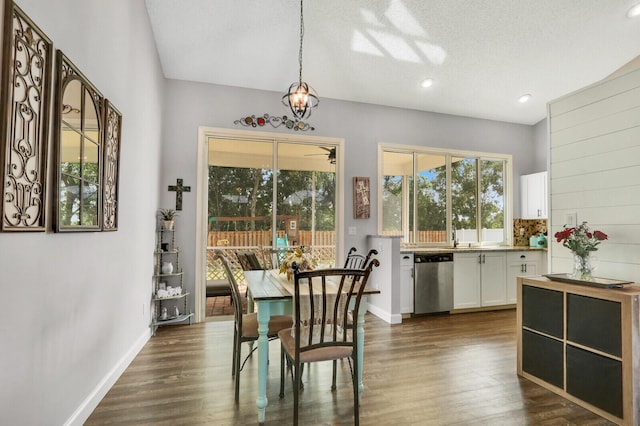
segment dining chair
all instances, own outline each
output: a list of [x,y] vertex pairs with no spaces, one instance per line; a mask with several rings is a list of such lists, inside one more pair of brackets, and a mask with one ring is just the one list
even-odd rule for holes
[[260,263],[255,253],[253,252],[236,252],[236,256],[243,270],[247,271],[256,270],[260,270],[264,268]]
[[353,315],[358,312],[365,287],[374,266],[379,266],[378,259],[372,259],[365,269],[319,269],[301,272],[296,270],[294,274],[294,304],[293,327],[281,330],[278,334],[281,342],[281,378],[280,397],[284,397],[285,359],[292,369],[294,402],[294,425],[298,425],[299,400],[302,378],[303,364],[322,361],[331,361],[345,358],[350,359],[350,368],[352,383],[355,425],[359,424],[358,358],[357,327],[347,327],[349,313]]
[[[356,247],[352,247],[347,254],[345,261],[344,268],[353,269],[364,269],[368,264],[372,257],[378,254],[378,251],[374,249],[370,249],[366,256],[356,253],[357,251]],[[333,360],[333,366],[332,389],[336,389],[337,367],[337,360]],[[347,327],[349,328],[353,327],[353,315],[350,313],[348,316]]]
[[[235,379],[235,400],[238,404],[239,398],[240,372],[247,358],[252,354],[255,349],[251,349],[241,366],[240,362],[241,358],[242,343],[249,342],[253,342],[258,340],[258,328],[257,313],[244,313],[243,304],[239,302],[234,304],[234,337],[233,348],[232,375]],[[279,330],[292,327],[292,315],[275,315],[270,317],[268,332],[268,339],[277,339]],[[219,259],[223,267],[229,283],[233,296],[236,301],[242,300],[237,282],[231,270],[228,260],[221,250],[216,250],[214,259]]]
[[349,251],[346,257],[345,261],[344,268],[353,269],[363,269],[367,264],[372,257],[373,256],[378,254],[378,251],[374,249],[369,250],[366,256],[362,255],[356,253],[357,249],[353,246]]

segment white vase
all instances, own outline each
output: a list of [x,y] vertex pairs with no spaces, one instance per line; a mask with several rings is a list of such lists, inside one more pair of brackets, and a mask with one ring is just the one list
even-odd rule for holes
[[171,274],[173,271],[173,266],[171,262],[163,262],[161,269],[161,272],[164,274]]

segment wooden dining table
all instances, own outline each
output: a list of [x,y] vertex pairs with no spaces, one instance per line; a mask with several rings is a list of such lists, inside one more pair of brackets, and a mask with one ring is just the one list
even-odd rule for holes
[[[259,423],[265,423],[265,413],[268,402],[266,392],[268,372],[268,355],[269,351],[268,326],[269,320],[272,315],[292,314],[294,286],[293,280],[288,280],[286,275],[280,274],[278,270],[258,270],[256,271],[244,271],[248,292],[249,311],[253,306],[257,307],[258,327],[258,389],[256,401]],[[362,380],[362,374],[364,351],[364,322],[367,309],[367,296],[380,293],[381,291],[367,287],[364,291],[357,317],[356,325],[357,329],[358,361],[358,369],[357,373],[359,394],[360,399],[364,388]]]

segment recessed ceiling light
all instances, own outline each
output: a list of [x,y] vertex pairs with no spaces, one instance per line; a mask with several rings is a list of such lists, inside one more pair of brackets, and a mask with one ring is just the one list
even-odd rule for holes
[[522,103],[526,103],[527,102],[531,99],[531,95],[529,94],[523,94],[518,100],[518,102]]
[[633,18],[639,16],[640,16],[640,3],[638,4],[637,4],[628,10],[627,16],[630,18]]
[[432,86],[433,84],[433,79],[429,78],[427,78],[421,82],[421,87],[426,88],[428,88]]

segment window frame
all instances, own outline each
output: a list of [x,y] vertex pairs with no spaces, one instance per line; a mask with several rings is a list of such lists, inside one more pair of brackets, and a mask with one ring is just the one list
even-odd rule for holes
[[[402,145],[378,143],[378,171],[377,175],[378,189],[378,221],[377,226],[378,234],[383,235],[383,188],[382,181],[385,175],[383,158],[385,152],[404,154],[409,154],[413,156],[413,186],[412,190],[413,196],[413,219],[410,224],[403,221],[402,238],[402,244],[408,246],[447,247],[452,246],[452,224],[451,157],[474,158],[478,161],[504,161],[504,185],[503,189],[504,205],[504,237],[502,241],[484,241],[480,240],[482,220],[481,213],[480,179],[481,173],[479,167],[476,171],[477,180],[476,187],[478,203],[476,207],[477,211],[477,225],[476,232],[480,241],[472,246],[486,246],[511,245],[513,240],[513,160],[511,154],[496,153],[462,150],[454,150],[422,146]],[[416,242],[416,231],[410,238],[410,229],[416,229],[417,223],[417,204],[415,200],[418,181],[416,177],[416,155],[436,155],[445,157],[446,175],[446,230],[447,240],[442,243],[424,243]],[[408,215],[410,200],[403,200],[402,215]]]

